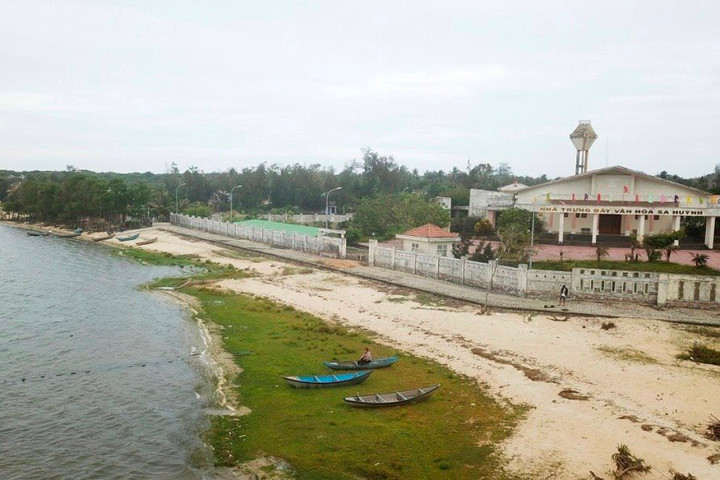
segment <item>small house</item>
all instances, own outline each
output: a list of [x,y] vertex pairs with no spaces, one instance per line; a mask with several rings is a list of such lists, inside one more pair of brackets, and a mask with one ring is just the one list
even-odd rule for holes
[[460,241],[460,237],[456,234],[443,229],[433,224],[428,224],[409,230],[401,234],[396,235],[397,239],[402,240],[403,244],[402,250],[406,251],[436,256],[450,256],[452,253],[452,245]]

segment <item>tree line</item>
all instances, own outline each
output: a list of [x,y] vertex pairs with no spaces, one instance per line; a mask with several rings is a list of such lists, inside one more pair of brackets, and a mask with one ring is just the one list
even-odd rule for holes
[[[231,191],[234,210],[252,216],[262,213],[291,213],[323,212],[326,192],[340,187],[330,198],[339,213],[354,211],[365,217],[364,212],[377,212],[364,225],[354,225],[364,235],[388,236],[420,219],[437,220],[438,210],[428,206],[424,215],[419,215],[419,207],[435,196],[451,197],[454,205],[468,205],[470,188],[493,190],[516,181],[528,185],[535,185],[550,180],[544,175],[537,177],[517,176],[506,163],[495,167],[487,163],[468,164],[464,170],[459,169],[419,172],[398,164],[392,156],[386,156],[366,148],[361,159],[350,162],[340,171],[317,164],[305,165],[298,164],[283,166],[261,164],[239,170],[205,173],[193,166],[182,172],[173,163],[166,173],[156,174],[151,172],[126,174],[79,171],[69,165],[64,172],[26,172],[0,171],[0,200],[3,210],[46,222],[70,222],[83,218],[103,218],[112,223],[122,223],[127,218],[153,217],[163,219],[177,208],[181,211],[205,214],[230,211]],[[713,173],[696,179],[685,179],[663,172],[658,176],[720,194],[720,164]]]

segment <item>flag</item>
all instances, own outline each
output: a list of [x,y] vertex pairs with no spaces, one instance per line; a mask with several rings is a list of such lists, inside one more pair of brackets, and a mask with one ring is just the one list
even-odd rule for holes
[[589,196],[586,192],[584,195],[584,199],[586,202],[589,198]]
[[571,197],[571,200],[574,201],[576,200],[576,195],[574,192]]
[[651,195],[648,196],[648,201],[649,203],[653,203],[653,196]]
[[613,195],[611,194],[609,194],[608,199],[609,202],[612,202],[613,200]]
[[549,202],[550,202],[550,194],[548,194],[550,193],[546,194],[546,201]]
[[629,193],[629,187],[625,185],[623,188],[623,193]]
[[637,194],[635,194],[635,202],[639,202],[639,195]]
[[691,196],[688,195],[686,198],[686,202],[687,204],[691,204],[692,203],[692,199]]
[[678,203],[679,201],[679,197],[676,193],[676,195],[674,195],[674,203]]
[[713,195],[712,199],[712,203],[716,205],[718,202],[718,197],[717,195]]
[[665,203],[666,202],[666,198],[664,194],[660,196],[660,199],[661,203]]
[[702,197],[699,197],[699,203],[702,204],[704,203],[704,201]]
[[601,195],[599,192],[597,195],[597,201],[600,202],[601,200]]

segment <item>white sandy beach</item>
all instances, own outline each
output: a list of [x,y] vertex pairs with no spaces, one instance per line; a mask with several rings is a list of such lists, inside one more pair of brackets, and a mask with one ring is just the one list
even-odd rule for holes
[[[601,330],[601,319],[506,313],[479,314],[478,308],[455,302],[433,304],[409,291],[372,283],[347,275],[314,269],[308,274],[275,260],[231,258],[221,248],[204,242],[188,240],[161,230],[143,229],[143,236],[159,238],[157,242],[140,248],[178,254],[188,254],[259,273],[255,278],[221,281],[220,286],[233,291],[268,297],[334,322],[375,332],[379,340],[403,351],[433,359],[483,385],[501,403],[525,404],[531,409],[502,449],[512,469],[539,478],[570,479],[589,478],[589,471],[610,479],[611,455],[619,444],[627,444],[632,452],[654,468],[644,479],[672,479],[671,471],[691,473],[699,479],[720,478],[720,463],[713,466],[707,457],[720,454],[720,445],[702,436],[710,414],[720,415],[720,368],[675,359],[697,340],[720,349],[720,342],[666,323],[628,318],[614,321],[617,328]],[[569,388],[585,399],[569,399],[558,395]]]

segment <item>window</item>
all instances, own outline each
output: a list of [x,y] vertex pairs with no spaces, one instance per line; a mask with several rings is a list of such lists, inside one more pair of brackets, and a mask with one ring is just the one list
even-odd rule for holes
[[660,218],[660,216],[658,215],[654,215],[653,218],[655,220],[659,220]]
[[438,245],[437,248],[437,255],[440,256],[447,256],[447,245]]
[[412,243],[411,246],[411,251],[414,253],[418,251],[419,249],[419,244],[417,243]]
[[568,218],[569,217],[569,213],[564,213],[564,218]]
[[582,213],[581,216],[581,218],[587,218],[587,214],[586,213]]

